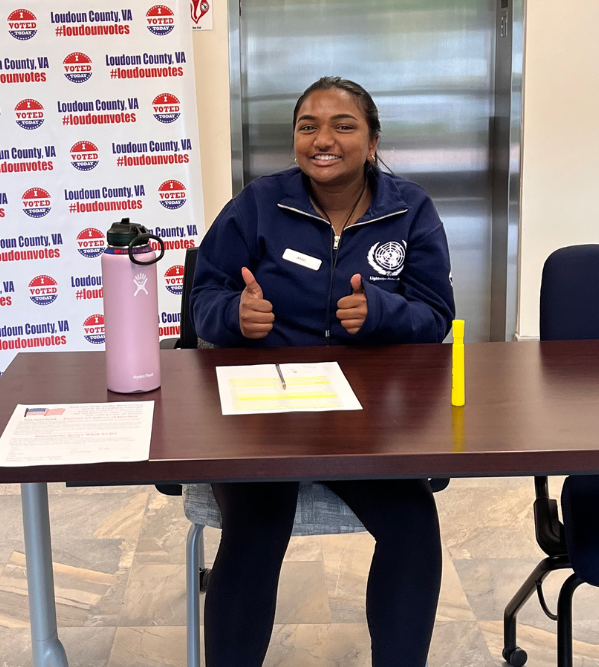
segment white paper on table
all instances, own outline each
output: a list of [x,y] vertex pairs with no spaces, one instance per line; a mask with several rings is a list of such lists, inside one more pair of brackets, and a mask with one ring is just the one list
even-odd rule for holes
[[0,466],[11,467],[50,465],[85,464],[107,462],[124,462],[148,460],[149,455],[154,405],[154,401],[134,401],[136,402],[45,405],[18,405],[0,438]]
[[216,371],[223,415],[306,411],[362,410],[362,407],[337,362],[322,362],[324,363],[281,364],[280,368],[288,387],[284,390],[274,364],[217,367]]

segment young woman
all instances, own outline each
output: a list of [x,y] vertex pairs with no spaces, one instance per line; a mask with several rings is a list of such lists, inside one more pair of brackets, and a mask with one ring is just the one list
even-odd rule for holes
[[[296,168],[255,180],[224,208],[200,245],[190,307],[199,338],[221,347],[260,347],[322,345],[354,345],[441,342],[448,333],[455,313],[445,232],[431,199],[420,186],[379,170],[376,150],[380,131],[378,111],[370,95],[361,86],[346,80],[326,76],[308,88],[296,103],[293,120]],[[427,480],[324,481],[352,510],[377,541],[368,581],[366,611],[372,639],[372,667],[425,667],[434,622],[441,577],[441,549],[436,507]],[[205,636],[207,667],[261,667],[273,627],[279,573],[293,526],[299,484],[291,483],[212,484],[212,488],[223,518],[222,536],[205,603]]]

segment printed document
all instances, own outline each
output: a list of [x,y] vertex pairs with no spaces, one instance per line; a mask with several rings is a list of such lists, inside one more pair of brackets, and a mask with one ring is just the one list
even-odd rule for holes
[[363,409],[337,362],[306,364],[280,364],[281,378],[275,364],[216,367],[222,411],[222,415],[288,412],[300,411],[358,410]]
[[11,467],[50,465],[85,464],[105,462],[124,462],[148,460],[149,455],[154,405],[154,401],[136,401],[132,402],[98,403],[63,405],[18,405],[0,438],[0,466]]

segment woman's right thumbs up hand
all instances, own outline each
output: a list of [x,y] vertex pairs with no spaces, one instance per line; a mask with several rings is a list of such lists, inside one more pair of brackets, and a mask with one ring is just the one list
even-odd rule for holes
[[263,298],[263,292],[252,273],[248,268],[242,267],[242,276],[246,286],[241,295],[239,307],[239,320],[241,332],[244,337],[252,339],[260,339],[266,337],[273,327],[274,317],[272,304]]

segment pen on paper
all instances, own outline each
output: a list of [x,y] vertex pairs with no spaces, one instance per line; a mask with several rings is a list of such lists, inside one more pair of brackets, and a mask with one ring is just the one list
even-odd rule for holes
[[284,389],[285,391],[286,387],[286,382],[283,375],[279,364],[277,364],[279,363],[275,364],[277,372],[279,376],[283,390]]

